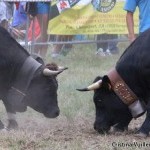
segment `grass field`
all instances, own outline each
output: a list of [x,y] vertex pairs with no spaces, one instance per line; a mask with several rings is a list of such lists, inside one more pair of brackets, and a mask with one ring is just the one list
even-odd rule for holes
[[[93,92],[81,93],[75,90],[77,88],[84,87],[92,83],[96,76],[106,74],[108,70],[115,66],[116,61],[124,50],[128,45],[128,43],[119,43],[118,45],[120,49],[120,54],[118,55],[106,57],[99,57],[95,55],[96,49],[95,44],[87,45],[75,45],[73,49],[66,57],[62,57],[59,59],[52,60],[49,53],[47,57],[48,63],[53,61],[61,65],[69,67],[70,68],[58,76],[59,88],[58,93],[58,97],[59,105],[61,113],[59,117],[55,119],[50,119],[44,118],[42,114],[36,112],[29,108],[27,112],[17,114],[17,120],[19,124],[19,130],[15,131],[5,132],[1,132],[0,141],[0,150],[128,150],[139,150],[137,149],[149,150],[150,146],[142,146],[143,142],[150,143],[149,138],[145,139],[139,139],[133,136],[133,132],[134,128],[138,128],[141,124],[144,117],[142,117],[136,120],[133,120],[129,126],[129,131],[124,133],[118,133],[114,135],[111,131],[108,135],[100,135],[93,129],[93,125],[95,117],[95,110],[94,105],[92,101]],[[1,103],[0,117],[1,117],[3,122],[7,123],[5,110],[3,104]],[[130,145],[134,143],[136,145]],[[48,49],[51,50],[51,47]]]

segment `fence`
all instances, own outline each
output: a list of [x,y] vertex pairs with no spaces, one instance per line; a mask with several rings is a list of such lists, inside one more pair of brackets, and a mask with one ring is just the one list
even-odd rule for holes
[[16,38],[19,43],[27,49],[28,49],[30,53],[33,53],[34,49],[36,45],[49,45],[66,44],[92,44],[97,43],[95,44],[99,43],[100,44],[106,42],[127,42],[128,40],[127,35],[117,35],[119,36],[115,39],[113,38],[112,40],[111,38],[105,39],[99,39],[98,40],[97,35],[74,35],[71,39],[69,38],[58,38],[58,36],[56,35],[48,35],[47,41],[45,42],[36,42],[34,34],[35,32],[35,27],[33,24],[32,30],[32,34],[31,32],[32,37],[33,38],[29,41],[28,37],[30,24],[29,17],[26,24],[26,30],[24,31],[25,33],[24,39],[20,39],[19,35],[17,38]]

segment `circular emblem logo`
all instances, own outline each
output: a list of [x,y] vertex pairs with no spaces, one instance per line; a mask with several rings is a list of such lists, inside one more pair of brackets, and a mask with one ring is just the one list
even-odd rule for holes
[[116,3],[116,0],[92,0],[92,2],[91,2],[94,8],[95,9],[100,12],[105,13],[106,13],[113,9]]

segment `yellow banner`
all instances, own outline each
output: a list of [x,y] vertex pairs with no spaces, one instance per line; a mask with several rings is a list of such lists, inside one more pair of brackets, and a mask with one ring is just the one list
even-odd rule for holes
[[[113,34],[127,34],[128,32],[126,24],[126,11],[124,10],[123,9],[125,1],[107,0],[107,3],[102,3],[98,5],[99,7],[96,6],[100,0],[95,0],[95,4],[90,1],[88,4],[85,4],[84,0],[79,0],[79,2],[71,7],[69,4],[68,0],[62,0],[62,1],[67,3],[61,3],[53,5],[52,8],[51,12],[52,18],[49,22],[48,31],[49,34],[68,35],[85,34],[100,34],[104,33]],[[134,16],[135,24],[135,32],[138,33],[138,12],[136,12]],[[87,3],[88,0],[86,0]],[[79,5],[77,4],[80,3]]]

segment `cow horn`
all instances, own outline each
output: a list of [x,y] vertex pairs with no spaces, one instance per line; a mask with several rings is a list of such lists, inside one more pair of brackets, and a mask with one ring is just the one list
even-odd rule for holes
[[99,88],[100,88],[102,81],[103,80],[100,80],[92,84],[86,88],[80,89],[76,89],[79,91],[88,91],[95,90]]
[[58,70],[60,71],[64,71],[64,70],[68,69],[68,67],[58,66]]
[[43,74],[46,76],[57,75],[63,71],[63,70],[56,71],[48,69],[49,68],[45,68],[43,71]]

